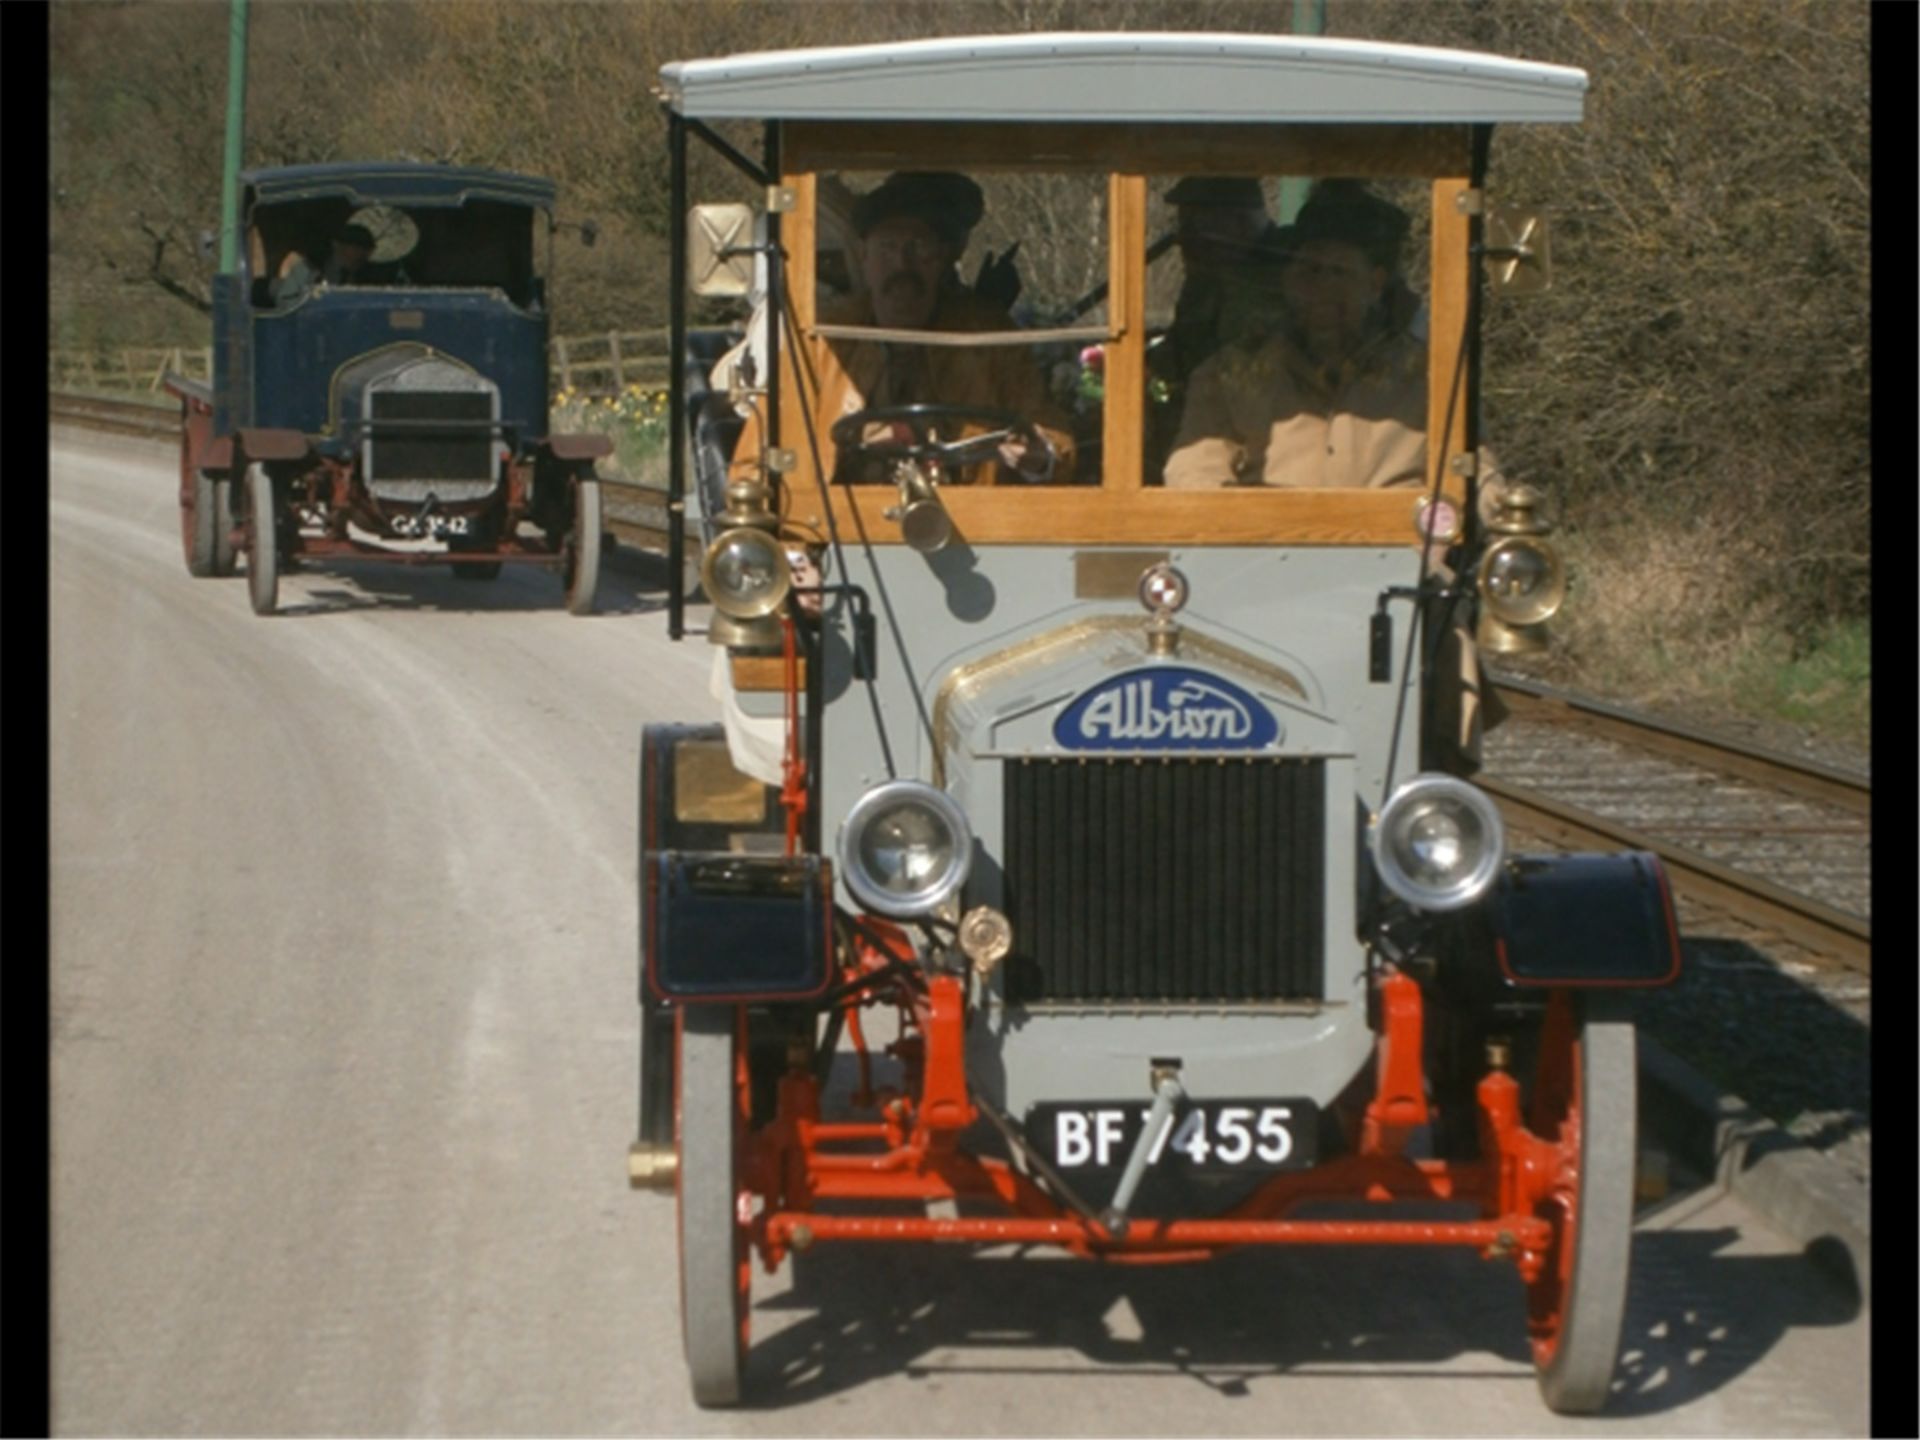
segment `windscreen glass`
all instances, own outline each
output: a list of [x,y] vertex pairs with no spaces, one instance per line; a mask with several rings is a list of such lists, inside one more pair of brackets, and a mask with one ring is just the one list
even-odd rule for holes
[[946,459],[960,483],[1039,485],[1098,484],[1101,476],[1100,358],[1108,328],[1108,182],[1104,173],[847,172],[822,175],[817,189],[817,322],[841,369],[828,407],[836,419],[859,411],[870,418],[836,436],[836,478],[851,483],[889,478],[903,450]]
[[1421,484],[1427,464],[1429,180],[1396,178],[1162,175],[1149,177],[1147,301],[1148,365],[1143,397],[1145,484],[1179,488],[1373,488]]

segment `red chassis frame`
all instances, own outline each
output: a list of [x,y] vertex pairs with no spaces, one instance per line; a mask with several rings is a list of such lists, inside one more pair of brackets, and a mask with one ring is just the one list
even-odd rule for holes
[[[803,1044],[795,1047],[778,1085],[774,1117],[758,1128],[750,1127],[745,1009],[740,1010],[735,1044],[742,1187],[763,1201],[750,1222],[751,1241],[771,1273],[790,1252],[833,1240],[1053,1244],[1083,1258],[1140,1263],[1202,1260],[1245,1245],[1318,1244],[1466,1245],[1515,1262],[1528,1291],[1530,1335],[1540,1359],[1551,1354],[1561,1327],[1573,1256],[1567,1243],[1579,1192],[1578,1036],[1570,991],[1554,990],[1543,1022],[1531,1121],[1521,1118],[1521,1086],[1504,1068],[1492,1067],[1476,1086],[1481,1158],[1470,1162],[1407,1158],[1407,1137],[1428,1118],[1421,1053],[1423,1009],[1419,985],[1389,965],[1376,978],[1381,1020],[1374,1096],[1366,1108],[1354,1151],[1308,1170],[1275,1175],[1222,1217],[1202,1220],[1133,1219],[1120,1228],[1061,1202],[1006,1162],[960,1149],[959,1136],[980,1117],[964,1073],[965,983],[958,975],[877,974],[912,953],[905,935],[856,938],[857,961],[843,975],[847,1021],[861,1071],[855,1107],[880,1111],[876,1122],[822,1121],[821,1088]],[[1409,1200],[1478,1203],[1479,1219],[1290,1219],[1309,1201],[1388,1203]],[[888,1048],[906,1068],[903,1093],[872,1091],[869,1055],[857,1020],[860,1006],[891,1002],[900,1008],[903,1037]],[[926,1201],[973,1201],[999,1205],[1005,1215],[929,1219],[922,1213],[840,1215],[819,1213],[819,1201],[896,1201],[919,1212]]]
[[[471,550],[419,552],[395,550],[351,538],[345,532],[349,521],[368,531],[384,535],[389,527],[389,508],[355,486],[353,462],[312,454],[309,468],[289,482],[289,493],[295,507],[328,504],[332,530],[324,535],[297,534],[289,553],[305,557],[378,560],[390,563],[446,565],[501,563],[537,563],[550,567],[563,563],[560,548],[517,535],[518,522],[527,517],[529,491],[535,465],[530,461],[504,464],[507,480],[501,534],[493,546]],[[475,513],[501,503],[495,497],[481,504],[456,503],[443,507],[451,514]]]

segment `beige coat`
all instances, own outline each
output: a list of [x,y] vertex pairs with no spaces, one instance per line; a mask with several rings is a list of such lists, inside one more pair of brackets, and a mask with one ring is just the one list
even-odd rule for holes
[[[1275,334],[1252,352],[1234,345],[1214,354],[1193,375],[1179,433],[1165,471],[1165,484],[1177,488],[1214,488],[1232,485],[1288,487],[1410,487],[1426,484],[1427,353],[1424,344],[1400,332],[1376,340],[1333,374],[1319,370],[1285,337]],[[1439,763],[1453,773],[1470,774],[1479,769],[1483,730],[1505,717],[1480,672],[1473,636],[1458,623],[1441,634],[1429,704],[1438,732]],[[1483,472],[1490,492],[1498,478],[1483,450]]]
[[1402,332],[1381,337],[1331,374],[1313,365],[1288,338],[1276,333],[1251,352],[1234,345],[1213,354],[1192,376],[1179,432],[1163,475],[1170,488],[1216,488],[1232,485],[1287,487],[1377,487],[1421,484],[1426,479],[1427,347]]
[[[1009,411],[1038,425],[1056,450],[1055,483],[1070,479],[1073,460],[1070,420],[1052,400],[1037,365],[1023,348],[1012,346],[981,348],[891,345],[869,340],[836,340],[830,343],[839,364],[820,373],[818,391],[808,395],[829,475],[838,464],[829,434],[835,422],[864,408],[912,403],[938,403]],[[971,292],[956,290],[943,296],[926,329],[967,332],[1017,329],[1005,309],[976,298]],[[875,326],[870,296],[845,297],[821,308],[821,323]],[[761,441],[758,415],[749,418],[735,452],[734,470],[755,469]],[[976,483],[992,483],[996,465],[976,466]],[[801,413],[788,398],[786,413],[793,419]]]

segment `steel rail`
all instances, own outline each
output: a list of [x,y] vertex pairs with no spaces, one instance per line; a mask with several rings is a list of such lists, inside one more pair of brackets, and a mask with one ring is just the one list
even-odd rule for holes
[[1742,873],[1690,850],[1605,818],[1482,774],[1474,782],[1495,798],[1510,826],[1542,835],[1571,849],[1629,849],[1653,852],[1662,858],[1677,893],[1768,927],[1851,970],[1871,975],[1871,922],[1748,874]]
[[1867,776],[1750,744],[1700,728],[1642,714],[1603,701],[1508,676],[1494,675],[1491,679],[1514,718],[1580,725],[1583,729],[1642,749],[1779,789],[1865,817],[1871,814],[1871,780]]
[[85,428],[116,433],[177,439],[180,429],[179,410],[133,401],[127,401],[62,392],[49,392],[49,417],[55,423],[75,424]]

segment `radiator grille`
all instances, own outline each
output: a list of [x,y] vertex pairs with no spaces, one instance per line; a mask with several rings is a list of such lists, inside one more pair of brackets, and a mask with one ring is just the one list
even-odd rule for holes
[[[491,480],[494,439],[488,425],[492,418],[492,395],[486,391],[424,391],[393,389],[374,391],[370,396],[373,427],[371,478],[382,480]],[[384,420],[451,420],[463,423],[447,430],[430,429],[382,430],[379,423]]]
[[1323,998],[1324,763],[1312,760],[1029,760],[1009,761],[1005,774],[1005,898],[1015,940],[1007,971],[1010,996],[1020,1000],[1147,1001],[1230,1001]]

